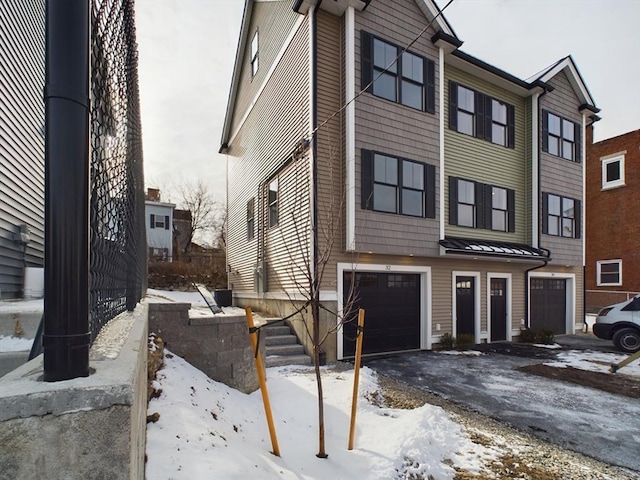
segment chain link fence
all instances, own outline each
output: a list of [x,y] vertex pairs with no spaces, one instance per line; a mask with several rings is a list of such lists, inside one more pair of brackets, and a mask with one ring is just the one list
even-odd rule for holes
[[90,250],[90,314],[92,343],[104,324],[122,312],[134,309],[146,290],[146,237],[144,217],[144,187],[142,146],[138,83],[138,61],[133,0],[91,0],[91,136],[90,223],[91,227]]

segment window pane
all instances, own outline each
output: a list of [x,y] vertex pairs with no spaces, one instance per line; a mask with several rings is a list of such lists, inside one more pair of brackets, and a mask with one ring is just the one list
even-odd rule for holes
[[269,202],[270,204],[277,200],[278,184],[278,179],[274,179],[269,185]]
[[407,78],[419,83],[423,83],[423,59],[417,56],[407,52],[404,52],[402,56],[402,75]]
[[548,234],[551,235],[559,235],[559,217],[551,216],[548,219]]
[[501,188],[497,187],[492,187],[492,203],[494,209],[507,210],[507,193],[506,189]]
[[562,236],[572,238],[574,235],[574,223],[573,219],[567,218],[563,218],[562,221]]
[[403,189],[402,194],[402,213],[406,215],[420,216],[421,218],[423,215],[423,195],[421,191]]
[[423,89],[422,85],[418,85],[407,81],[402,81],[402,104],[419,110],[423,110],[423,99],[422,97]]
[[506,105],[501,103],[493,98],[492,101],[492,120],[501,124],[506,125],[507,123],[507,110]]
[[388,72],[397,73],[397,64],[394,59],[397,55],[397,48],[378,39],[374,39],[374,66],[375,66],[381,69],[388,69]]
[[611,182],[621,180],[621,176],[620,161],[614,161],[606,164],[606,177],[605,182]]
[[574,215],[574,199],[564,198],[562,200],[563,214],[562,216],[566,218],[575,218]]
[[465,112],[458,111],[458,131],[470,135],[474,135],[474,116]]
[[458,86],[458,108],[466,111],[471,113],[475,113],[475,108],[474,93],[473,91],[461,86]]
[[255,58],[255,57],[258,52],[258,33],[257,30],[252,40],[251,47],[251,55],[252,59]]
[[566,139],[572,141],[574,140],[574,124],[571,122],[563,119],[563,129],[562,136]]
[[601,263],[600,265],[600,269],[602,273],[618,273],[619,267],[620,266],[617,262],[615,263]]
[[506,127],[499,124],[493,123],[492,128],[492,135],[491,139],[492,143],[500,145],[506,145]]
[[[373,91],[374,95],[390,100],[395,102],[397,98],[396,93],[397,84],[395,75],[385,73],[378,77],[375,81],[373,85]],[[378,71],[374,70],[374,78],[378,76]]]
[[553,155],[559,155],[559,139],[555,137],[549,135],[548,140],[548,152]]
[[374,200],[374,210],[393,213],[397,213],[396,202],[396,188],[389,186],[377,184],[374,184],[374,192],[373,196]]
[[458,204],[458,224],[462,226],[475,227],[475,221],[474,208],[472,205]]
[[560,128],[560,118],[555,115],[549,113],[548,118],[548,132],[557,136],[560,136],[561,131]]
[[560,216],[560,197],[555,195],[548,195],[548,213],[552,215],[559,216]]
[[619,273],[608,273],[604,274],[605,273],[601,274],[601,283],[606,284],[616,284],[620,283]]
[[563,158],[570,160],[573,160],[573,156],[574,144],[571,142],[564,140],[563,141],[563,150],[562,154]]
[[377,154],[374,157],[374,181],[377,182],[386,183],[394,185],[398,185],[398,172],[397,159],[393,157],[389,157]]
[[473,182],[462,180],[458,180],[458,201],[462,203],[475,204],[475,186]]
[[506,217],[507,212],[500,210],[492,210],[492,230],[503,231],[507,231],[506,224],[507,224]]
[[412,162],[404,161],[402,163],[403,179],[402,186],[416,189],[423,190],[424,178],[424,165]]

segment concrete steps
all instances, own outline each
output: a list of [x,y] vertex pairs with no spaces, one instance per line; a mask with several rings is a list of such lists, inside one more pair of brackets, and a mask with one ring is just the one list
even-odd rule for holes
[[265,337],[265,346],[266,366],[269,367],[291,365],[312,365],[311,357],[304,352],[304,347],[299,343],[297,338],[288,325],[278,324],[272,325],[262,327],[262,332]]

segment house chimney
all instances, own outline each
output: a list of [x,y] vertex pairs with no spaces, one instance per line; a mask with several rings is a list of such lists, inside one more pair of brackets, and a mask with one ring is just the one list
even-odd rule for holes
[[147,191],[147,200],[159,202],[160,200],[160,190],[155,188],[148,188]]

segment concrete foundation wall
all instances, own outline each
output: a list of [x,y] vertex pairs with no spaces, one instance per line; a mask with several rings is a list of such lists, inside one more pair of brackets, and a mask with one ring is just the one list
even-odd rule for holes
[[146,305],[139,305],[135,311],[118,316],[107,325],[91,349],[90,364],[92,372],[91,376],[60,382],[43,382],[42,355],[0,378],[0,477],[14,479],[74,479],[78,478],[105,479],[144,479],[144,464],[146,437],[147,313]]
[[250,393],[259,387],[255,365],[253,348],[251,344],[245,315],[232,316],[228,315],[219,315],[208,317],[189,318],[190,303],[150,303],[149,308],[149,330],[163,339],[167,348],[172,352],[182,357],[213,379],[245,393]]

